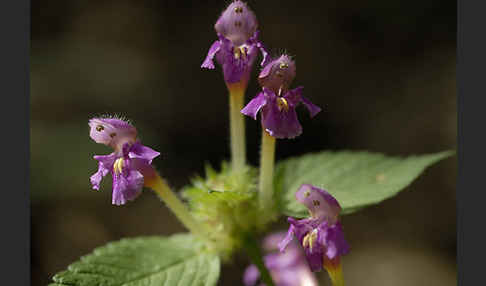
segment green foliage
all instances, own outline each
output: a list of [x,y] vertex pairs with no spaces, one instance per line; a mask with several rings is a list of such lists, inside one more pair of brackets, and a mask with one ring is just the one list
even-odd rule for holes
[[389,157],[379,153],[342,151],[338,152],[323,151],[319,153],[305,155],[288,159],[279,163],[276,168],[275,184],[277,197],[279,201],[279,206],[284,214],[297,217],[304,217],[308,215],[305,207],[297,202],[294,194],[302,183],[309,183],[327,190],[338,200],[343,209],[343,214],[351,213],[380,202],[395,195],[406,187],[415,179],[429,166],[452,155],[452,150],[433,154],[410,156],[406,158],[394,157]]
[[249,166],[244,172],[233,173],[230,167],[224,161],[220,172],[216,171],[208,165],[206,167],[206,178],[197,177],[192,180],[192,185],[184,188],[182,192],[184,197],[188,200],[192,211],[196,218],[203,223],[207,224],[210,229],[214,230],[210,239],[215,242],[213,245],[223,258],[227,258],[233,251],[242,245],[241,234],[247,232],[255,231],[263,226],[263,219],[258,217],[256,194],[257,193],[256,184],[257,171]]
[[203,243],[187,234],[179,234],[168,237],[144,237],[129,239],[123,239],[119,241],[110,243],[102,247],[95,249],[93,253],[81,258],[81,260],[70,265],[66,271],[61,272],[54,276],[54,282],[48,286],[60,286],[64,285],[77,286],[93,286],[97,285],[114,286],[155,286],[164,285],[205,286],[216,285],[219,276],[220,268],[219,256],[205,249]]

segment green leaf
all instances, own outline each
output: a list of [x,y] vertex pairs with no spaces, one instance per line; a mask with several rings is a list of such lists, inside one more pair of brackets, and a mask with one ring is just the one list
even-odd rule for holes
[[278,202],[282,212],[288,216],[303,217],[308,215],[307,211],[304,206],[297,202],[295,198],[295,193],[301,184],[308,183],[325,189],[337,199],[343,209],[343,214],[351,213],[380,202],[395,195],[409,185],[415,179],[429,166],[452,155],[454,151],[446,151],[434,154],[428,154],[403,158],[386,156],[382,154],[363,151],[358,152],[344,151],[337,152],[326,151],[318,153],[310,154],[285,160],[277,164],[276,169],[275,183]]
[[48,286],[92,286],[96,285],[113,286],[158,286],[162,285],[205,286],[216,285],[220,270],[220,262],[218,256],[205,250],[201,242],[186,234],[180,234],[169,237],[144,237],[129,239],[123,239],[119,241],[110,243],[102,247],[95,249],[93,253],[81,258],[81,260],[70,265],[67,270],[59,273],[53,277],[54,282]]

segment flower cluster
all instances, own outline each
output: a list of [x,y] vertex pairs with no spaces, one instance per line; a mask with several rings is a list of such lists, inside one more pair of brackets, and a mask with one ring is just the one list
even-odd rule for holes
[[284,251],[295,235],[304,248],[306,256],[312,271],[319,271],[324,267],[329,273],[333,281],[341,279],[341,270],[340,257],[349,252],[349,246],[344,238],[342,227],[338,219],[341,208],[336,199],[326,191],[309,184],[303,184],[296,193],[296,198],[300,203],[304,204],[309,211],[310,217],[305,219],[299,220],[292,218],[287,218],[290,225],[287,235],[283,241],[279,244],[280,250]]
[[135,199],[140,194],[146,180],[154,179],[155,173],[151,165],[153,159],[160,155],[160,153],[152,149],[141,144],[137,137],[137,132],[136,128],[126,121],[116,118],[94,118],[89,121],[90,131],[90,136],[95,142],[109,146],[113,148],[114,152],[108,155],[97,155],[93,158],[98,161],[98,171],[92,175],[90,179],[93,189],[99,190],[101,181],[103,177],[110,173],[113,179],[113,186],[112,203],[116,205],[124,205],[127,201]]
[[[141,144],[135,127],[125,120],[116,117],[104,118],[92,118],[89,122],[90,136],[95,142],[111,147],[114,151],[107,155],[97,155],[93,158],[98,161],[98,171],[89,178],[93,189],[99,190],[102,178],[111,173],[113,181],[112,204],[122,205],[138,196],[144,186],[152,188],[187,228],[196,235],[207,240],[209,245],[223,257],[223,251],[230,253],[245,243],[242,237],[268,223],[267,217],[272,217],[274,209],[271,203],[273,199],[273,173],[275,157],[275,139],[294,138],[302,133],[302,127],[297,117],[296,107],[301,103],[306,107],[312,118],[322,110],[302,95],[303,87],[290,88],[296,74],[296,64],[288,55],[284,54],[271,59],[263,45],[258,39],[258,24],[255,15],[243,1],[235,0],[223,12],[214,27],[219,39],[213,43],[201,67],[214,70],[214,58],[221,65],[225,82],[230,92],[230,130],[232,143],[232,157],[241,159],[228,171],[224,170],[219,174],[209,169],[209,180],[194,180],[193,188],[186,188],[184,194],[190,203],[190,207],[177,196],[153,168],[152,161],[161,153]],[[300,220],[289,218],[290,227],[287,234],[279,233],[268,236],[262,244],[266,254],[263,260],[277,286],[304,285],[311,286],[318,284],[311,271],[320,271],[323,267],[327,269],[335,285],[342,285],[340,257],[349,251],[338,216],[341,208],[337,200],[324,190],[308,184],[303,184],[296,193],[296,199],[308,208],[311,217]],[[244,114],[255,119],[261,111],[262,145],[258,191],[255,185],[256,177],[245,161]],[[244,107],[244,92],[250,77],[251,70],[259,52],[263,55],[261,71],[257,77],[262,90]],[[256,265],[250,265],[244,275],[244,284],[248,286],[270,284],[268,275],[261,275]],[[257,192],[259,197],[259,208],[254,196]],[[212,246],[216,240],[222,247]],[[295,235],[300,243],[292,241]]]
[[216,22],[215,27],[219,39],[210,47],[208,54],[201,67],[210,69],[214,69],[214,57],[222,67],[225,81],[230,89],[235,85],[245,89],[250,75],[251,69],[259,48],[263,56],[261,64],[264,68],[261,71],[258,78],[262,91],[241,110],[242,113],[255,119],[258,112],[262,108],[262,126],[272,136],[276,138],[294,138],[302,133],[302,128],[298,120],[295,109],[300,102],[306,106],[313,118],[321,109],[302,96],[303,86],[290,90],[288,89],[296,74],[295,62],[287,55],[283,55],[271,61],[268,53],[261,42],[257,39],[258,35],[256,16],[244,2],[238,0],[231,3]]
[[[202,67],[214,69],[213,58],[215,57],[222,67],[226,83],[229,89],[236,83],[245,88],[256,54],[255,49],[260,48],[264,56],[263,67],[258,76],[258,81],[262,89],[240,112],[256,120],[257,114],[261,111],[261,124],[263,130],[259,185],[261,207],[264,211],[272,207],[268,202],[272,195],[273,166],[275,150],[275,139],[292,139],[302,134],[302,127],[297,116],[296,107],[301,103],[306,107],[312,118],[322,110],[303,95],[303,87],[290,88],[296,74],[296,63],[286,54],[270,59],[262,44],[256,40],[257,32],[257,23],[255,15],[243,2],[238,0],[231,3],[218,20],[215,26],[219,40],[212,45]],[[324,190],[305,184],[296,192],[296,199],[309,209],[311,217],[304,220],[288,219],[291,225],[287,235],[280,244],[280,251],[288,250],[283,253],[272,253],[265,256],[265,264],[269,269],[277,285],[302,285],[294,276],[302,264],[294,243],[289,245],[293,236],[296,236],[304,248],[306,257],[312,271],[320,271],[324,266],[337,286],[342,283],[340,257],[349,251],[349,247],[344,238],[341,225],[338,220],[338,215],[341,209],[338,202]],[[245,274],[245,285],[256,285],[260,275],[255,265],[248,268]],[[309,275],[296,275],[304,277]]]
[[[318,285],[317,280],[310,270],[301,249],[300,248],[297,243],[290,243],[286,251],[282,252],[278,252],[278,244],[285,236],[285,232],[277,232],[266,237],[263,242],[263,250],[269,254],[265,254],[264,261],[265,265],[269,270],[273,280],[276,286],[293,286],[297,285],[314,286]],[[245,271],[243,279],[245,286],[262,286],[266,284],[260,283],[260,273],[255,265],[249,265]]]

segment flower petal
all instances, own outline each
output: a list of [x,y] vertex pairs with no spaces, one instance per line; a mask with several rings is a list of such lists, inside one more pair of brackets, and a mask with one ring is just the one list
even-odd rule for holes
[[112,153],[108,155],[97,155],[93,156],[94,159],[103,164],[104,168],[111,170],[115,161],[118,157],[118,156],[115,152]]
[[296,73],[296,69],[295,62],[287,55],[284,54],[279,57],[269,62],[261,72],[258,79],[260,86],[268,88],[277,93],[279,92],[279,89],[286,91],[295,77]]
[[252,46],[246,48],[249,52],[247,56],[243,56],[241,55],[236,59],[234,50],[241,47],[235,47],[229,39],[225,38],[221,35],[219,35],[222,43],[221,52],[217,56],[218,61],[221,65],[223,70],[224,79],[226,83],[233,83],[240,82],[242,79],[247,81],[250,73],[253,62],[257,54],[252,50],[254,50]]
[[245,271],[244,273],[243,280],[245,286],[252,286],[256,285],[260,277],[260,274],[258,269],[255,265],[251,264],[253,265],[248,266]]
[[326,252],[326,256],[330,259],[334,259],[335,257],[344,255],[348,253],[350,249],[349,245],[345,239],[341,224],[338,221],[334,226],[328,227],[326,235],[323,239],[324,239],[323,244],[327,246]]
[[294,232],[294,225],[291,224],[288,231],[286,236],[285,237],[278,245],[280,252],[283,252],[289,243],[293,240]]
[[143,175],[139,172],[135,170],[126,169],[120,174],[114,174],[113,179],[113,184],[112,203],[116,205],[124,205],[127,201],[135,199],[141,192],[143,186],[144,180]]
[[257,46],[262,54],[263,58],[260,64],[262,66],[263,66],[269,62],[270,58],[266,49],[262,43],[258,41]]
[[287,234],[288,233],[284,231],[280,231],[268,235],[263,239],[262,245],[263,249],[268,252],[276,250],[279,248],[279,243],[286,238]]
[[294,266],[302,261],[301,249],[294,244],[289,247],[283,252],[276,252],[268,254],[264,258],[265,264],[269,270],[276,269],[281,269],[290,267]]
[[250,42],[254,43],[257,48],[259,49],[262,54],[263,58],[261,63],[260,64],[261,66],[265,66],[271,60],[269,54],[267,50],[261,41],[258,40],[259,31],[257,30],[250,39],[249,42]]
[[272,65],[270,64],[267,64],[263,66],[265,67],[261,70],[261,71],[258,77],[259,79],[263,79],[269,76],[270,73],[272,69]]
[[214,58],[216,54],[220,49],[221,45],[221,41],[217,40],[211,46],[208,52],[207,56],[201,66],[201,68],[214,69],[215,67],[213,61]]
[[[208,68],[214,68],[213,60],[214,56],[221,66],[223,71],[224,79],[227,84],[232,84],[242,82],[246,87],[253,64],[258,54],[258,50],[257,41],[253,38],[239,45],[233,42],[222,34],[218,32],[218,43],[214,43],[209,52],[202,66]],[[256,36],[259,33],[255,33]]]
[[138,141],[131,145],[131,146],[128,153],[128,157],[131,158],[135,158],[144,159],[148,161],[148,164],[151,164],[153,159],[160,155],[160,153],[148,147],[143,145],[139,142]]
[[217,21],[214,27],[217,33],[221,34],[232,41],[237,46],[241,45],[249,39],[254,33],[258,27],[258,23],[254,13],[243,1],[236,0],[229,4],[227,8],[223,12]]
[[110,170],[104,167],[103,163],[99,162],[98,165],[98,171],[90,177],[90,181],[92,185],[92,188],[96,190],[99,190],[102,178],[108,174]]
[[243,67],[243,63],[235,58],[233,50],[234,46],[230,40],[221,35],[217,35],[220,37],[221,46],[220,51],[217,55],[217,59],[222,67],[225,82],[231,83],[235,83],[240,81],[244,69]]
[[305,205],[311,214],[312,217],[321,221],[326,220],[331,226],[337,222],[337,218],[341,209],[340,205],[336,199],[326,191],[313,186],[309,184],[302,184],[298,190],[295,195],[297,200],[301,203]]
[[279,286],[282,284],[282,286],[292,286],[296,285],[307,286],[317,286],[319,285],[314,275],[310,270],[308,265],[306,263],[302,263],[297,267],[291,269],[291,271],[281,271],[283,272],[280,276]]
[[116,160],[117,156],[115,153],[112,153],[108,155],[95,155],[93,158],[98,161],[98,171],[90,177],[90,181],[92,185],[92,189],[99,190],[101,181],[103,177],[107,175],[113,168],[114,161]]
[[252,99],[240,112],[244,114],[251,117],[256,120],[256,117],[258,112],[266,103],[266,101],[265,96],[263,92],[260,92],[257,96]]
[[[263,243],[263,247],[268,254],[263,257],[266,268],[268,269],[275,285],[282,286],[292,286],[296,285],[317,286],[318,284],[307,263],[301,248],[297,243],[293,243],[287,247],[285,252],[274,252],[277,240],[284,240],[290,235],[290,240],[292,240],[293,233],[290,229],[287,235],[283,232],[279,232],[266,236]],[[246,268],[244,276],[244,282],[246,286],[255,285],[263,286],[260,280],[260,276],[258,270],[254,264]],[[300,221],[294,221],[292,222],[298,224],[303,223]]]
[[302,132],[302,127],[299,122],[296,114],[295,107],[289,106],[287,110],[280,110],[277,102],[277,98],[273,92],[268,89],[264,88],[264,92],[271,95],[267,99],[267,104],[263,107],[262,112],[262,124],[266,131],[272,136],[279,139],[288,138],[290,139],[300,135]]
[[116,118],[93,118],[89,121],[90,131],[90,136],[96,143],[100,143],[111,147],[117,149],[121,149],[123,143],[127,142],[131,142],[135,141],[137,134],[136,128],[127,122],[123,120]]
[[308,110],[310,114],[311,117],[313,117],[322,110],[321,109],[321,108],[315,105],[308,99],[302,96],[301,99],[301,100],[304,105]]
[[324,250],[322,246],[323,245],[317,244],[313,247],[312,252],[310,248],[305,248],[305,252],[307,260],[312,272],[317,272],[321,270],[323,266],[323,256]]
[[288,91],[285,93],[283,97],[286,99],[289,104],[295,108],[301,101],[302,100],[302,96],[301,95],[304,87],[302,86],[300,86],[296,88]]

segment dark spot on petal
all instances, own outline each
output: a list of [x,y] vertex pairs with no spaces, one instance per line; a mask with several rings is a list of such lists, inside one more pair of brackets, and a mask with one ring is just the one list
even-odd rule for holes
[[97,131],[100,132],[104,130],[104,127],[101,125],[97,125],[96,128]]
[[283,73],[281,71],[277,71],[276,74],[278,77],[283,77]]
[[317,200],[313,200],[313,205],[315,206],[319,206],[320,204],[321,203]]
[[114,133],[111,133],[110,136],[112,138],[116,136],[118,134]]
[[236,21],[235,23],[235,27],[241,27],[242,23],[240,21]]

